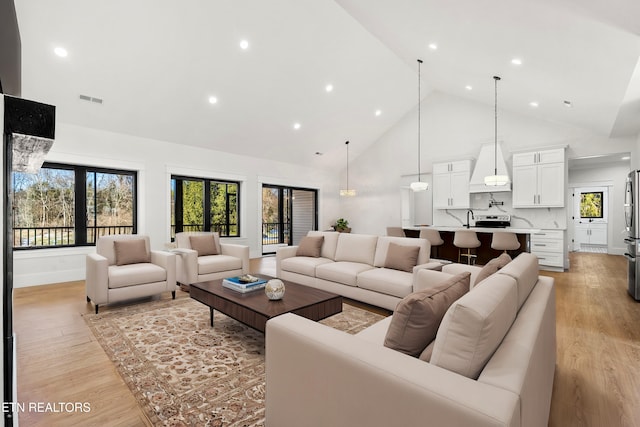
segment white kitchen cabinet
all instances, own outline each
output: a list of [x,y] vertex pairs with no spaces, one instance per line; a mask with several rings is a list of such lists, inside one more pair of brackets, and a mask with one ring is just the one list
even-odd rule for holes
[[577,223],[575,227],[575,235],[574,239],[579,249],[579,244],[602,245],[607,245],[607,223],[602,223],[585,222],[583,223]]
[[538,257],[540,268],[549,270],[560,271],[564,269],[564,230],[542,230],[539,232],[531,234],[530,239],[530,252]]
[[563,207],[565,196],[565,172],[564,149],[556,149],[529,153],[518,153],[513,155],[513,208]]
[[444,163],[435,163],[433,166],[433,206],[437,209],[466,209],[470,208],[470,201],[469,184],[471,172],[471,160],[463,160],[459,161]]

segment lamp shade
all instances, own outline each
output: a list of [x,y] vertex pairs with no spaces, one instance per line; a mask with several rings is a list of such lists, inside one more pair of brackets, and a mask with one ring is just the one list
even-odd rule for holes
[[351,197],[356,196],[356,190],[354,189],[341,189],[339,193],[341,197]]
[[415,181],[417,182],[412,182],[410,185],[410,187],[414,192],[425,191],[428,189],[428,183],[419,181]]

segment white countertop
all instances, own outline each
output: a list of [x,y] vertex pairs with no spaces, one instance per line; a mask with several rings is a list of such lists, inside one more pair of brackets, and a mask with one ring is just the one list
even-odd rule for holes
[[[490,233],[503,231],[508,232],[519,234],[532,234],[537,233],[541,231],[541,229],[531,228],[526,228],[504,227],[497,228],[477,227],[472,226],[468,228],[461,226],[439,226],[433,225],[425,228],[431,228],[435,229],[439,231],[443,231],[454,232],[460,230],[469,230],[481,233]],[[415,230],[419,230],[423,227],[406,227],[404,228]]]

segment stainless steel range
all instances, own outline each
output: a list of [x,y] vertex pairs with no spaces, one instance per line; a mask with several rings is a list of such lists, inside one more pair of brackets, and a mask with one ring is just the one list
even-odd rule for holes
[[506,214],[502,214],[498,215],[475,215],[475,227],[498,228],[510,227],[510,215]]

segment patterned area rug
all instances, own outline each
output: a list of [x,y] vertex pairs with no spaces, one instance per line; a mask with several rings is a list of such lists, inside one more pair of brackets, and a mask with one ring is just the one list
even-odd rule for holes
[[[85,320],[150,420],[155,425],[180,426],[263,426],[265,408],[264,335],[216,311],[213,329],[209,325],[209,308],[189,298],[181,298],[120,307],[103,313],[84,315]],[[351,333],[356,333],[384,317],[344,303],[343,312],[322,321],[326,325]]]

